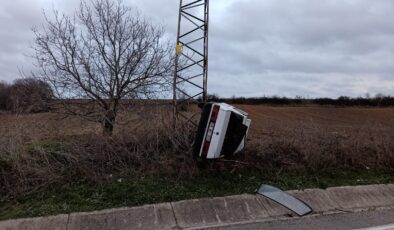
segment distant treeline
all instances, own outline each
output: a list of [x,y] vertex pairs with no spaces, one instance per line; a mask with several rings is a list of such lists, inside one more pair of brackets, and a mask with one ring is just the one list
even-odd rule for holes
[[[51,88],[47,83],[37,79],[32,78],[16,79],[12,84],[5,83],[0,81],[0,111],[9,111],[15,113],[29,113],[46,112],[52,109],[56,109],[56,105],[60,103],[54,96]],[[256,105],[260,104],[275,105],[293,105],[297,106],[308,105],[335,106],[354,106],[377,107],[387,107],[394,106],[394,97],[387,95],[378,94],[372,97],[369,96],[353,98],[344,96],[338,97],[337,99],[327,98],[314,98],[314,99],[298,97],[292,98],[274,96],[254,97],[242,97],[222,98],[214,94],[208,96],[209,101],[219,102],[223,102],[231,104],[247,104]],[[125,106],[141,106],[167,105],[171,104],[171,100],[163,99],[150,100],[140,99],[124,99],[121,103]],[[82,103],[83,104],[89,103],[91,100],[81,99],[69,99],[62,102],[69,103],[78,106]]]
[[298,97],[294,98],[280,97],[275,96],[271,97],[248,97],[250,98],[243,97],[221,98],[216,95],[210,95],[209,98],[210,101],[223,102],[231,104],[247,104],[256,105],[260,104],[279,105],[311,105],[344,106],[360,106],[381,107],[385,107],[394,106],[394,97],[379,94],[374,97],[360,97],[354,98],[343,96],[336,98],[338,99],[326,98],[317,98],[313,99]]
[[53,97],[53,93],[51,87],[46,83],[40,80],[32,78],[25,78],[21,79],[17,79],[11,84],[4,82],[0,82],[0,110],[13,112],[14,113],[33,113],[49,111],[50,107],[50,102]]

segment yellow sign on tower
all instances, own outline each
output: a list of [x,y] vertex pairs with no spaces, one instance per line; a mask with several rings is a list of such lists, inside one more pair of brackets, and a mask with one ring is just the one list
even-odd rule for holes
[[182,53],[183,49],[183,46],[179,44],[177,44],[176,47],[176,54],[178,54]]

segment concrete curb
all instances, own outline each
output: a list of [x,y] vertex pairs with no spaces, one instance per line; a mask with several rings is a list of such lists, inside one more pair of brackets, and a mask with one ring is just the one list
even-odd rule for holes
[[[75,213],[64,215],[26,219],[11,220],[0,222],[0,230],[16,229],[21,230],[55,229],[60,230],[117,229],[121,230],[126,229],[200,229],[238,224],[297,218],[291,212],[279,205],[259,195],[245,194],[234,196],[198,199],[128,208],[114,209],[85,213]],[[387,185],[349,186],[324,189],[309,189],[301,191],[288,191],[293,195],[307,203],[314,209],[312,216],[346,212],[354,212],[385,208],[394,208],[394,184]]]

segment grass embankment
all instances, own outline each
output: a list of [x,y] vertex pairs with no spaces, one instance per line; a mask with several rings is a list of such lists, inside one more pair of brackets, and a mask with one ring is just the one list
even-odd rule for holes
[[0,220],[15,218],[41,216],[75,212],[88,211],[128,206],[132,206],[205,197],[223,196],[247,193],[253,193],[263,183],[274,185],[286,190],[290,189],[323,188],[335,186],[369,184],[394,183],[394,171],[376,170],[360,170],[333,169],[310,173],[300,173],[264,174],[256,170],[247,172],[200,175],[192,178],[180,177],[164,177],[118,178],[106,183],[99,184],[72,184],[66,185],[52,191],[20,197],[14,200],[6,202],[0,204]]

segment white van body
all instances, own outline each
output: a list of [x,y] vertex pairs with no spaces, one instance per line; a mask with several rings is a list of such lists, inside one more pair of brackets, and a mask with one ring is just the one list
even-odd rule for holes
[[198,157],[209,159],[214,159],[236,154],[244,149],[247,136],[251,121],[248,117],[247,113],[232,106],[224,103],[207,103],[204,107],[202,116],[200,122],[199,127],[194,146],[194,155]]

